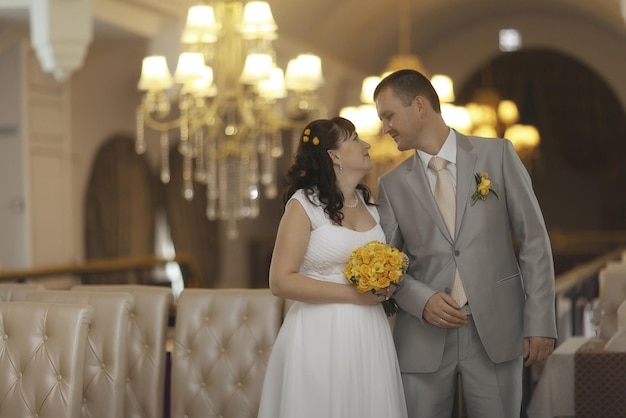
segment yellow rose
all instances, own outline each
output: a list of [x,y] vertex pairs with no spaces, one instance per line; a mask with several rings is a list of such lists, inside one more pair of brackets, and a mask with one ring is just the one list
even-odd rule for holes
[[486,200],[488,195],[491,193],[497,198],[499,197],[492,188],[492,183],[488,176],[487,171],[482,173],[475,173],[475,180],[477,185],[476,190],[471,197],[471,203],[472,207],[478,200]]
[[385,288],[389,286],[390,286],[391,282],[390,282],[389,278],[385,277],[381,277],[378,283],[379,288]]
[[486,196],[489,192],[491,188],[491,181],[485,176],[487,175],[483,175],[481,182],[477,187],[479,191],[482,196]]
[[368,284],[360,282],[359,281],[356,288],[359,293],[364,293],[370,290]]

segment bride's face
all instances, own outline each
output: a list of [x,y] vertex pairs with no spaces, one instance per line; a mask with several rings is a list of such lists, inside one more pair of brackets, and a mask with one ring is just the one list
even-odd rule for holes
[[350,135],[339,142],[337,150],[335,152],[340,159],[343,165],[343,170],[354,170],[362,172],[366,172],[370,170],[372,166],[371,160],[369,154],[370,145],[359,137],[357,132],[354,132]]

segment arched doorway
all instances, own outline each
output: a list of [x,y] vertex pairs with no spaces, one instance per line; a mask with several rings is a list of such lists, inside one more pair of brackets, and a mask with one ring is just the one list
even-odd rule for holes
[[621,192],[626,174],[624,159],[626,152],[626,115],[621,103],[610,87],[600,76],[579,60],[556,51],[537,49],[500,54],[475,72],[457,91],[457,103],[464,104],[470,102],[475,91],[481,87],[493,87],[503,98],[512,100],[518,104],[521,123],[537,126],[541,136],[540,157],[531,173],[535,190],[542,208],[557,257],[561,246],[578,245],[580,252],[591,251],[601,253],[622,242],[626,233],[626,193]]

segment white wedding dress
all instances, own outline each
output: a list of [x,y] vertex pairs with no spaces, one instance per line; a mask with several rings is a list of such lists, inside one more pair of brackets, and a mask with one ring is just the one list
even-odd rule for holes
[[[407,416],[400,372],[389,324],[382,305],[369,306],[343,303],[311,304],[296,301],[290,307],[273,347],[266,372],[258,418],[398,418]],[[376,207],[368,206],[370,212],[377,222],[375,227],[364,233],[333,225],[321,208],[310,203],[300,190],[293,195],[305,208],[313,226],[308,249],[299,272],[309,277],[329,282],[348,283],[342,271],[349,260],[352,250],[373,240],[385,241]]]

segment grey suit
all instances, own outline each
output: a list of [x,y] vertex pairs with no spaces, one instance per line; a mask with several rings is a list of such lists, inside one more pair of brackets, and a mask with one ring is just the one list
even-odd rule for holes
[[[408,271],[394,297],[401,309],[395,321],[394,336],[402,373],[427,373],[437,371],[440,367],[448,331],[429,324],[422,317],[425,304],[435,292],[450,292],[456,267],[464,285],[478,336],[490,360],[496,365],[522,357],[524,336],[557,337],[554,304],[554,273],[551,249],[544,221],[527,172],[509,140],[468,137],[457,133],[456,239],[452,240],[440,215],[419,157],[414,155],[380,178],[378,192],[381,223],[389,243],[405,251],[410,259]],[[497,196],[490,194],[486,200],[478,200],[472,207],[471,196],[477,188],[473,174],[487,172]],[[513,235],[519,247],[519,259],[516,255]]]

